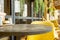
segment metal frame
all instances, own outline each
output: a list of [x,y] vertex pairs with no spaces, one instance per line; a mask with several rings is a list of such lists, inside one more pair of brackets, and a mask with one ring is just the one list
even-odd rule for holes
[[31,10],[31,17],[25,17],[19,16],[15,16],[15,8],[14,10],[15,6],[14,8],[15,5],[14,4],[15,0],[11,0],[11,11],[12,15],[10,15],[12,16],[8,15],[5,17],[7,18],[11,17],[12,19],[13,24],[15,24],[15,19],[31,19],[33,21],[35,19],[43,19],[40,17],[33,17],[33,9],[32,8],[34,7],[30,6],[32,7]]
[[15,9],[14,4],[14,0],[11,0],[11,7],[12,19],[14,25],[15,23],[15,16],[14,7]]

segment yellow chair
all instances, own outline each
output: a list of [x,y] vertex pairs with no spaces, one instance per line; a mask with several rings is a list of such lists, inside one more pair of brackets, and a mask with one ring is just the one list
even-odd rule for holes
[[45,25],[50,26],[52,27],[52,31],[42,34],[30,35],[27,36],[27,40],[54,40],[54,27],[53,23],[52,23],[49,21],[35,21],[30,24],[41,24]]
[[[54,25],[55,26],[54,37],[55,38],[57,38],[58,40],[58,35],[57,30],[59,30],[59,25],[57,20],[50,20]],[[57,39],[55,39],[55,40],[56,40]]]
[[58,21],[56,20],[50,20],[54,25],[56,30],[60,29],[59,28],[58,25],[59,27]]
[[49,20],[56,26],[54,27],[58,27],[58,21],[56,20]]

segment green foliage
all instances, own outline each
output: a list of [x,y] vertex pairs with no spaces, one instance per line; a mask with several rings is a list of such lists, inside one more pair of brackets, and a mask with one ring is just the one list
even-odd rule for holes
[[38,0],[35,0],[34,3],[34,13],[38,13]]
[[25,0],[20,0],[20,7],[21,13],[24,9],[24,6]]

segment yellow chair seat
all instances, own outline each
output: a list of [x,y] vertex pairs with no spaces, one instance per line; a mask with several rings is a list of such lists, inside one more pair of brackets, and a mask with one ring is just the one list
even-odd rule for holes
[[52,27],[52,31],[42,34],[30,35],[27,36],[27,40],[54,40],[54,27],[53,23],[52,23],[49,21],[35,21],[30,24],[41,24],[45,25],[50,26]]

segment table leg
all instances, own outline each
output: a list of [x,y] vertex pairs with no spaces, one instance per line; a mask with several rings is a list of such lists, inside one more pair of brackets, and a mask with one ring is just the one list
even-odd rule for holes
[[14,38],[16,37],[12,35],[11,37],[10,35],[10,40],[17,40]]

